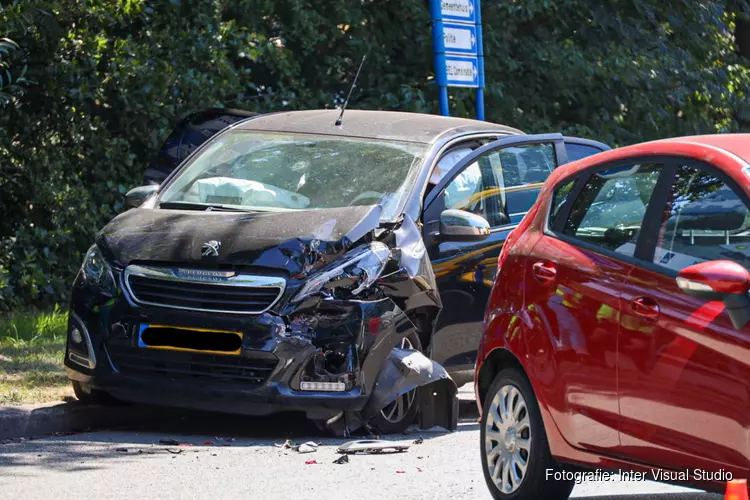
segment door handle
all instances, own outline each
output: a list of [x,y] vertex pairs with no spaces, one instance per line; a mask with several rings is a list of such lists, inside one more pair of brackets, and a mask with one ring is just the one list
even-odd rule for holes
[[541,283],[548,284],[555,280],[556,276],[556,269],[555,264],[550,262],[540,261],[533,264],[532,269],[532,273],[535,279]]
[[658,319],[660,312],[659,304],[654,300],[648,297],[636,297],[631,302],[631,309],[633,313],[639,316],[650,320],[654,320]]

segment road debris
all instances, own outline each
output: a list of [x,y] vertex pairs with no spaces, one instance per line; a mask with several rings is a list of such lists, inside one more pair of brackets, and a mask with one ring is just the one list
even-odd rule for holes
[[166,451],[170,453],[175,455],[178,454],[182,453],[183,451],[182,449],[178,449],[174,450],[172,449],[166,448]]
[[129,450],[126,448],[117,448],[116,447],[115,452],[128,453]]
[[423,444],[424,440],[421,436],[419,437],[413,441],[413,444],[418,445]]
[[306,465],[311,465],[318,464],[318,463],[315,459],[306,461],[305,462]]
[[290,449],[294,447],[295,446],[293,441],[287,439],[283,444],[275,444],[275,446],[284,449]]
[[315,452],[321,444],[310,441],[297,445],[293,441],[287,440],[282,444],[277,444],[274,446],[284,449],[290,449],[297,452],[302,454]]
[[351,441],[343,444],[337,449],[337,453],[344,454],[370,454],[393,453],[403,452],[409,449],[409,445],[402,442],[387,441],[381,440],[361,440],[357,441]]
[[307,442],[293,448],[291,448],[299,453],[311,453],[316,451],[319,445],[319,444],[312,442]]
[[406,472],[407,471],[397,470],[396,473],[399,474],[405,474]]
[[345,464],[349,463],[349,460],[348,455],[343,455],[337,459],[332,462],[335,464]]

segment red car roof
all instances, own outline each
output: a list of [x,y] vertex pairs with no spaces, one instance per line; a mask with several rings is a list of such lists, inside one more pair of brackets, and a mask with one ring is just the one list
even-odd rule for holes
[[736,179],[743,179],[741,170],[750,166],[750,134],[716,134],[710,135],[681,137],[658,140],[610,150],[561,166],[550,176],[549,183],[556,183],[560,178],[565,177],[592,166],[639,156],[677,156],[695,159],[718,166],[728,174]]

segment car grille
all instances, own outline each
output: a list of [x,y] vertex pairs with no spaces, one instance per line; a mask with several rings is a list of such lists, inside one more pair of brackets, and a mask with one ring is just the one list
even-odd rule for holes
[[180,379],[226,381],[246,383],[254,385],[266,382],[278,363],[278,358],[273,354],[259,351],[250,353],[249,356],[236,356],[181,352],[117,346],[109,345],[108,349],[111,359],[117,370],[126,375],[157,375]]
[[271,308],[281,296],[285,288],[285,280],[279,277],[257,276],[238,274],[233,272],[215,271],[187,270],[136,266],[128,266],[124,273],[126,289],[133,301],[137,304],[198,311],[243,314],[259,314]]

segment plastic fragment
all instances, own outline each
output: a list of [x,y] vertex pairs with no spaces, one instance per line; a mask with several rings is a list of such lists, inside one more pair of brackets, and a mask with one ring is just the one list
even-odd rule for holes
[[308,465],[318,464],[318,463],[315,459],[311,460],[305,461],[305,464]]
[[302,454],[307,453],[312,453],[316,451],[317,449],[317,445],[314,446],[307,443],[305,443],[296,448],[297,452]]
[[343,455],[337,459],[332,462],[335,464],[344,464],[349,463],[349,460],[348,455]]

